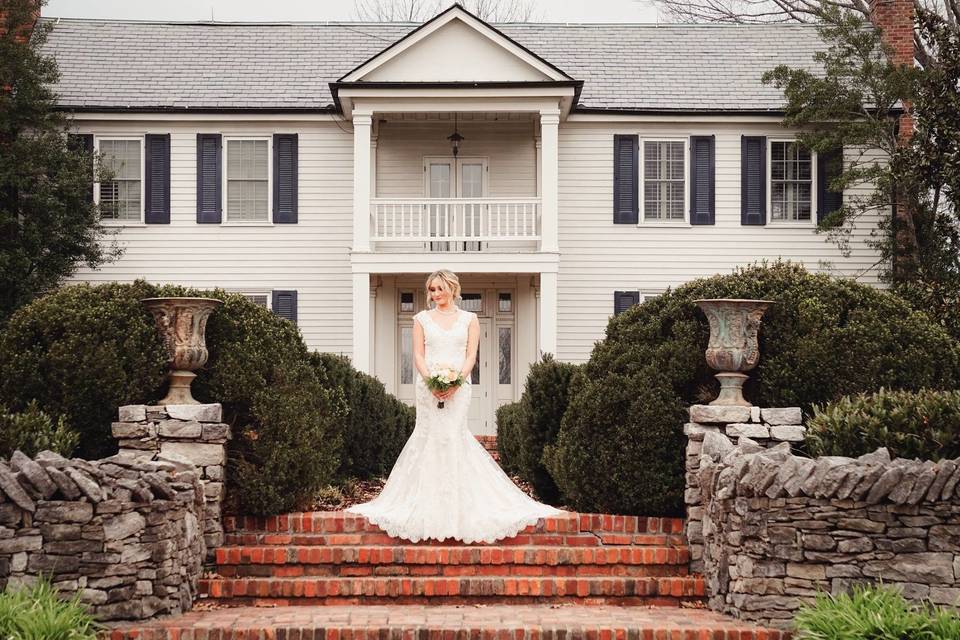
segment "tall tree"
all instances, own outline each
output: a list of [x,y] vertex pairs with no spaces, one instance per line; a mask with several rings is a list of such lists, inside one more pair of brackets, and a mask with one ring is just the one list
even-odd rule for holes
[[0,324],[15,309],[54,287],[84,264],[93,269],[119,254],[115,244],[106,240],[92,196],[94,163],[89,151],[73,148],[68,143],[69,120],[56,107],[53,87],[59,76],[55,60],[40,51],[51,28],[46,24],[35,25],[44,0],[0,0]]
[[[819,22],[825,11],[832,9],[850,12],[866,20],[871,16],[871,4],[869,0],[652,0],[654,5],[662,9],[668,19],[681,22],[757,23],[770,22]],[[913,0],[915,10],[938,14],[950,25],[960,25],[960,3],[955,0]],[[931,44],[915,32],[915,54],[919,63],[924,66],[929,63],[932,51],[928,48]]]
[[[435,16],[448,6],[449,2],[445,0],[355,0],[355,14],[360,21],[395,22],[423,22]],[[484,21],[493,22],[524,22],[534,20],[536,16],[532,0],[462,0],[461,4],[469,11]]]

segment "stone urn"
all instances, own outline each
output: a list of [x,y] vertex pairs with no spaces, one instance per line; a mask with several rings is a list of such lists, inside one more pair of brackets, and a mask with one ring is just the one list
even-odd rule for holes
[[705,354],[708,365],[719,372],[715,376],[720,383],[720,394],[710,405],[752,406],[743,396],[743,386],[748,377],[744,372],[752,370],[758,363],[760,355],[757,337],[763,314],[773,302],[764,300],[730,299],[701,299],[694,302],[705,312],[710,328],[710,338]]
[[194,372],[206,363],[209,355],[205,342],[205,329],[208,318],[215,308],[222,303],[217,299],[183,297],[141,299],[142,304],[152,313],[168,353],[169,378],[170,384],[166,397],[159,401],[158,405],[179,404],[199,404],[192,396],[190,386],[196,376]]

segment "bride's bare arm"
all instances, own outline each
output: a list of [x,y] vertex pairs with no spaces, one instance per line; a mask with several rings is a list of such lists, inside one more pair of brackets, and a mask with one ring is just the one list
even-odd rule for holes
[[413,323],[413,331],[412,333],[413,341],[414,366],[423,378],[429,378],[429,371],[425,362],[425,345],[423,328],[418,320],[415,319]]
[[479,323],[477,317],[474,315],[471,320],[469,327],[466,351],[466,357],[461,372],[464,378],[468,379],[472,371],[476,361],[479,342]]

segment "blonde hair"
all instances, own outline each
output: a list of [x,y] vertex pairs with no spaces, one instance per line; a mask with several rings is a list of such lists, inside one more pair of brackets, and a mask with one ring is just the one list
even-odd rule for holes
[[[440,269],[430,274],[427,279],[425,285],[425,289],[429,290],[431,283],[436,279],[440,280],[445,290],[449,291],[454,299],[460,299],[461,288],[458,276],[449,270],[444,269]],[[430,299],[428,290],[428,300]]]

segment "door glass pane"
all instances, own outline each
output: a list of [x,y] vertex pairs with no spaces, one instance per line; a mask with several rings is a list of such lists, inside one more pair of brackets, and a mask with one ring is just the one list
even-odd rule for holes
[[498,311],[508,313],[512,311],[512,297],[511,293],[507,292],[500,292],[498,295],[499,302],[498,307]]
[[482,163],[476,162],[464,162],[461,166],[461,192],[460,197],[467,198],[478,198],[483,197],[483,167]]
[[476,385],[480,383],[480,377],[481,355],[483,351],[482,340],[482,331],[480,341],[478,348],[477,357],[473,368],[471,372],[470,379],[471,384]]
[[413,372],[414,368],[413,364],[412,341],[412,326],[406,326],[401,328],[401,347],[400,370],[400,384],[413,384]]
[[511,384],[512,337],[512,327],[501,327],[498,329],[499,355],[499,384]]
[[429,166],[429,197],[434,198],[449,198],[451,194],[451,167],[449,163],[431,163]]
[[478,293],[461,293],[461,301],[459,305],[463,310],[480,313],[482,306],[482,294]]
[[414,309],[414,296],[413,292],[401,292],[400,297],[400,311],[405,312],[412,312]]

